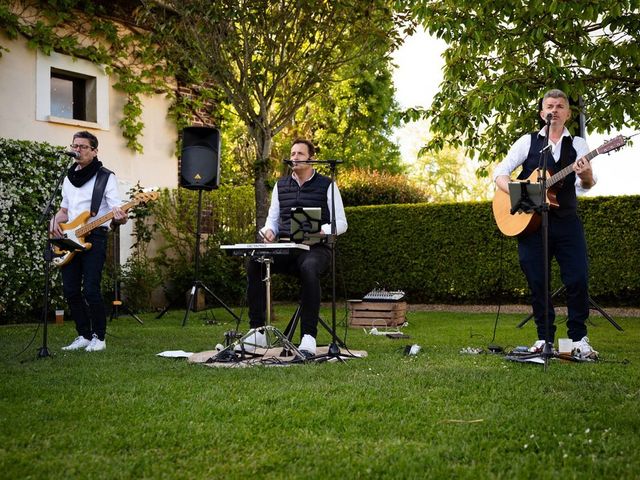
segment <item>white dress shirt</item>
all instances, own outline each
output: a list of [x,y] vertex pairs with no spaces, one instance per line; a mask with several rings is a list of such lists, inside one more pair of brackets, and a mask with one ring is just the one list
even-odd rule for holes
[[[279,233],[278,225],[280,216],[280,208],[277,182],[273,189],[271,197],[271,202],[267,218],[264,227],[260,230],[263,234],[269,229],[273,231],[277,237]],[[336,231],[337,235],[344,233],[348,227],[342,199],[337,185],[334,185],[335,197],[336,227]],[[330,183],[327,193],[327,205],[329,210],[330,218],[331,219],[332,188]],[[321,225],[321,231],[327,235],[331,234],[331,223]],[[310,181],[316,174],[315,170],[307,181]],[[297,181],[294,173],[293,178]],[[298,182],[301,187],[302,185]]]
[[[61,207],[67,209],[69,222],[75,220],[78,215],[86,211],[90,211],[92,196],[97,174],[80,187],[76,187],[65,177],[62,190],[62,198]],[[104,215],[108,213],[116,206],[121,206],[121,203],[115,175],[109,174],[108,180],[102,200],[96,218]]]
[[[493,177],[494,181],[499,176],[505,175],[509,177],[514,170],[524,163],[528,156],[531,144],[531,134],[526,134],[521,137],[513,144],[505,158],[494,168]],[[556,143],[549,141],[554,162],[556,162],[560,159],[562,139],[566,136],[572,138],[572,143],[577,155],[576,160],[589,153],[589,149],[585,140],[581,137],[575,136],[573,138],[565,126],[561,139]],[[582,187],[581,179],[576,175],[575,185],[577,194],[581,194],[589,190]],[[539,135],[546,136],[546,128],[539,131]],[[593,180],[595,185],[597,180],[594,174]]]

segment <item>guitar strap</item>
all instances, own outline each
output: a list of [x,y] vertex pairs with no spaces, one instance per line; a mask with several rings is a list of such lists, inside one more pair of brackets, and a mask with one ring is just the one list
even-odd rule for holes
[[103,166],[98,170],[96,175],[96,179],[93,190],[90,211],[90,216],[93,217],[97,215],[99,211],[100,206],[105,191],[109,176],[114,173],[108,169]]

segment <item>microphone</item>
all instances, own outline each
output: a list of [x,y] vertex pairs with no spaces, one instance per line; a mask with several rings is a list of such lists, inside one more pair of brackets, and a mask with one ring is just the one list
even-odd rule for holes
[[552,113],[548,113],[546,117],[546,122],[549,123],[550,123],[553,117],[553,114]]
[[289,160],[285,159],[284,161],[283,159],[283,163],[289,166],[289,167],[293,167],[295,163],[296,164],[310,164],[314,163],[314,160]]
[[64,151],[60,153],[78,160],[79,156],[80,158],[80,154],[78,152],[74,151]]

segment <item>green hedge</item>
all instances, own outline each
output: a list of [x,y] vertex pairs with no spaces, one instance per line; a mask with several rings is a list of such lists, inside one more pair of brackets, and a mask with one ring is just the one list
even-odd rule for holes
[[[339,239],[338,264],[340,293],[350,298],[358,298],[376,286],[404,290],[410,303],[491,303],[499,301],[528,302],[528,290],[518,262],[516,239],[503,236],[497,229],[493,220],[490,201],[458,204],[424,204],[357,207],[347,208],[349,231]],[[640,291],[640,227],[637,220],[640,203],[640,196],[586,198],[579,200],[589,248],[591,295],[594,299],[606,300],[611,304],[637,304]],[[561,285],[558,273],[555,267],[552,276],[552,288]]]

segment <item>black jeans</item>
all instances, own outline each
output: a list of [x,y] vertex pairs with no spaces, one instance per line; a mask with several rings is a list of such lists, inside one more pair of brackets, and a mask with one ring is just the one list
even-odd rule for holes
[[100,288],[102,273],[106,257],[107,237],[107,230],[101,227],[91,232],[84,240],[92,244],[89,250],[76,253],[72,260],[61,269],[63,281],[63,292],[70,309],[72,318],[74,319],[78,335],[91,340],[94,333],[100,340],[104,340],[106,332],[106,315],[104,303]]
[[[331,250],[325,244],[313,246],[309,251],[283,256],[275,256],[271,268],[271,273],[283,273],[296,276],[300,279],[301,287],[301,335],[309,334],[315,338],[317,334],[317,328],[321,299],[321,277],[328,271],[331,261]],[[266,317],[266,292],[263,280],[265,273],[264,264],[251,259],[248,264],[248,299],[250,327],[255,328],[265,325]]]
[[549,262],[543,262],[543,248],[541,230],[527,236],[518,238],[519,255],[521,267],[526,277],[531,291],[533,311],[539,340],[545,339],[544,305],[547,294],[549,303],[550,336],[549,340],[553,341],[556,328],[554,322],[555,314],[550,292],[544,290],[544,266],[550,269],[551,258],[555,257],[559,265],[561,278],[566,290],[568,317],[567,321],[568,335],[573,341],[579,341],[587,334],[586,321],[589,315],[588,276],[588,263],[587,250],[583,227],[578,215],[571,215],[567,217],[558,217],[549,213]]

